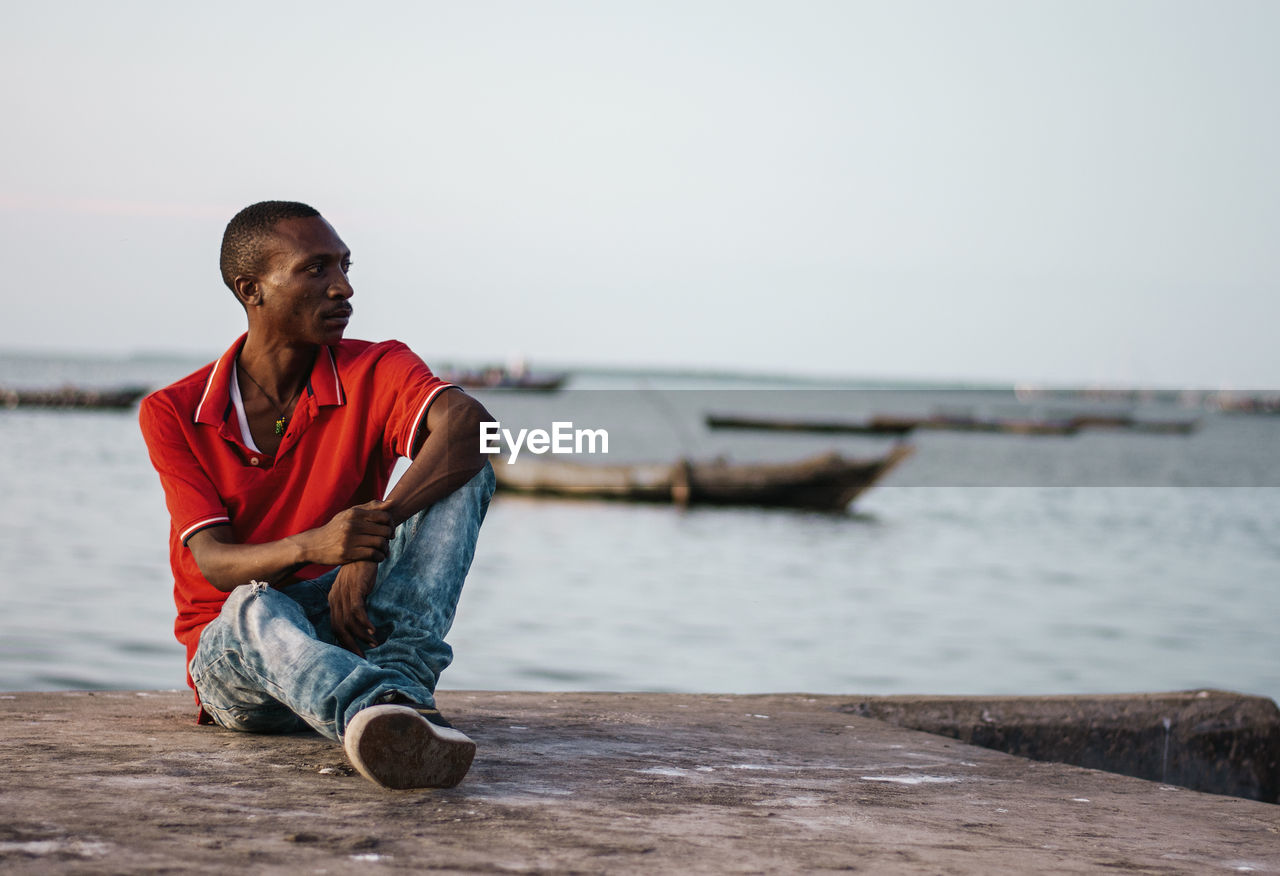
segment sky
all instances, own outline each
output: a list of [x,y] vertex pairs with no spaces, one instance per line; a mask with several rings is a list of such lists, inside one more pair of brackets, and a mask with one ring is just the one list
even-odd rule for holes
[[298,199],[318,207],[354,251],[352,337],[403,339],[430,363],[502,361],[837,376],[1272,389],[1280,385],[1274,328],[1280,323],[1280,112],[1280,3],[1107,0],[976,2],[704,2],[289,2],[188,4],[122,2],[8,3],[0,43],[0,233],[5,257],[3,349],[95,353],[175,352],[216,357],[244,328],[244,316],[216,270],[221,229],[238,209],[259,199]]

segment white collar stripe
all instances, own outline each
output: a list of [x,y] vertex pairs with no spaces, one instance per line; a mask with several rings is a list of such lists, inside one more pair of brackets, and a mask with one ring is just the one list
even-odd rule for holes
[[221,360],[214,362],[214,366],[207,380],[205,389],[200,401],[195,411],[193,421],[199,423],[203,405],[206,401],[221,362]]
[[329,357],[334,380],[334,394],[341,404],[343,400],[343,396],[335,358],[331,348],[326,347]]

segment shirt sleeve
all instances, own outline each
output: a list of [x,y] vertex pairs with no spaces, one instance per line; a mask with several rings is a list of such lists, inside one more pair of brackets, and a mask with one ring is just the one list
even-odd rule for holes
[[429,408],[444,390],[453,386],[434,374],[419,357],[399,341],[389,343],[387,351],[378,363],[376,382],[378,386],[391,389],[395,393],[384,434],[387,452],[395,456],[412,457],[414,449],[414,439],[425,420]]
[[167,398],[156,395],[145,398],[140,408],[139,421],[151,461],[160,478],[173,529],[183,544],[195,533],[207,527],[230,522],[230,515],[216,489],[195,456],[184,427],[186,421]]

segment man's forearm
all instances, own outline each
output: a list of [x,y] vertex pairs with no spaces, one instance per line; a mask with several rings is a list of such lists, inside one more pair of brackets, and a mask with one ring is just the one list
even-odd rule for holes
[[232,541],[230,527],[218,527],[195,534],[189,544],[202,575],[218,590],[228,592],[254,579],[276,585],[307,564],[303,548],[295,537],[259,544],[239,544]]
[[227,592],[253,579],[278,584],[307,564],[338,565],[360,560],[380,562],[385,558],[390,537],[394,534],[391,515],[385,502],[375,501],[341,511],[324,525],[275,541],[257,544],[239,544],[229,526],[218,526],[196,532],[187,544],[203,576],[217,589]]
[[387,507],[397,525],[427,507],[444,498],[465,484],[484,467],[487,457],[480,452],[479,428],[481,423],[492,418],[479,402],[460,391],[452,390],[441,394],[428,411],[425,425],[426,435],[412,463],[387,497]]

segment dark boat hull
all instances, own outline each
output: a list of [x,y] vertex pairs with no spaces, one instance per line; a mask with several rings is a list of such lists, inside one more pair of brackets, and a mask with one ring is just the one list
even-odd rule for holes
[[0,388],[0,407],[14,408],[19,407],[34,407],[64,409],[115,409],[119,410],[132,408],[149,390],[145,387],[126,387],[111,389],[91,389],[69,386],[46,390],[13,390]]
[[495,464],[499,491],[531,495],[666,503],[759,506],[834,511],[844,510],[858,495],[873,485],[912,452],[912,447],[900,444],[883,457],[871,459],[848,459],[834,453],[789,463],[734,464],[721,461],[702,463],[682,461],[671,464],[612,465],[602,466],[576,463],[535,461]]
[[721,414],[707,414],[706,424],[713,429],[723,429],[820,433],[903,436],[915,429],[917,424],[912,421],[877,421],[857,422],[776,418]]

